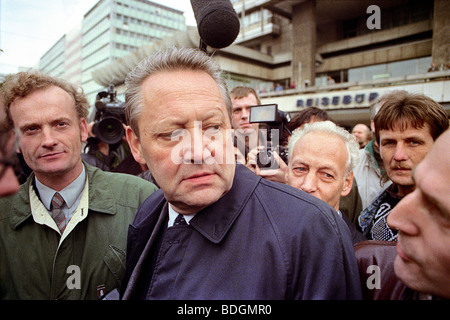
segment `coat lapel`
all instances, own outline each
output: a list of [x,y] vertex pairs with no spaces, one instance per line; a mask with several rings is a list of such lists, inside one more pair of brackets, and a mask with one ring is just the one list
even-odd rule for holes
[[[128,300],[131,296],[139,280],[139,276],[146,271],[140,271],[145,263],[146,259],[149,257],[152,246],[155,244],[158,234],[161,229],[166,227],[165,223],[166,217],[168,214],[168,205],[167,200],[163,206],[159,215],[155,226],[152,231],[148,240],[143,250],[140,255],[138,260],[131,274],[125,291],[123,295],[123,300]],[[135,229],[134,232],[139,232],[140,229]]]
[[190,224],[199,232],[210,241],[217,244],[222,240],[229,230],[246,205],[255,188],[256,188],[261,178],[242,165],[237,165],[234,179],[232,187],[229,192],[215,203],[202,210],[191,220]]

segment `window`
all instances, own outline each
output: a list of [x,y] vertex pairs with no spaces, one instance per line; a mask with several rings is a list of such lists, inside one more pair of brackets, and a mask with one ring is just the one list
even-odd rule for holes
[[348,72],[348,81],[352,82],[357,81],[372,80],[390,77],[400,77],[409,75],[426,73],[431,63],[432,59],[431,57],[425,57],[400,61],[383,64],[369,66],[357,68],[349,69]]

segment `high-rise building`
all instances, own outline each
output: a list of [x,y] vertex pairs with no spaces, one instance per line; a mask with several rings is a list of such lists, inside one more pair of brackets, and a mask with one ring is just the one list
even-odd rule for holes
[[74,84],[81,85],[82,77],[82,24],[80,23],[65,35],[66,41],[65,49],[64,70],[64,77],[69,81]]
[[39,70],[44,73],[57,77],[61,77],[65,78],[64,62],[65,58],[65,51],[66,35],[64,35],[39,59]]
[[[419,1],[411,0],[339,0],[231,0],[240,20],[240,34],[231,46],[218,50],[208,48],[222,68],[229,88],[241,85],[250,86],[259,91],[262,103],[277,103],[280,109],[293,114],[307,107],[315,106],[326,110],[334,121],[348,128],[360,122],[369,124],[370,112],[369,106],[388,91],[397,90],[424,93],[442,104],[450,115],[450,59],[449,22],[450,6],[448,0]],[[156,50],[172,45],[198,47],[198,32],[194,27],[157,43],[141,47],[135,54],[123,57],[119,63],[115,62],[96,69],[92,75],[99,84],[106,85],[111,77],[116,76],[119,91],[125,91],[123,83],[126,76],[139,61]],[[273,90],[278,83],[284,88],[280,91]]]
[[[162,39],[175,31],[186,30],[185,18],[182,11],[175,9],[146,0],[100,0],[84,15],[82,24],[63,36],[41,57],[39,65],[40,70],[51,75],[64,78],[70,81],[81,85],[88,97],[89,101],[93,102],[97,93],[105,88],[92,80],[92,71],[116,60],[155,40]],[[113,77],[109,80],[113,83],[118,80]]]

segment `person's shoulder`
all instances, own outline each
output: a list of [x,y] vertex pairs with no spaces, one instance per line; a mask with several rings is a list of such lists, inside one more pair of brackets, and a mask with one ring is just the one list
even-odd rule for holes
[[289,185],[281,183],[275,182],[265,179],[261,179],[259,185],[260,189],[264,192],[269,194],[273,194],[274,198],[268,198],[272,201],[283,203],[292,201],[296,202],[300,201],[313,206],[322,208],[326,208],[328,205],[324,202],[313,196],[303,191]]
[[[13,208],[11,207],[15,205],[15,203],[23,203],[28,204],[29,202],[28,194],[32,180],[34,178],[34,174],[33,177],[29,176],[26,181],[20,185],[19,190],[15,193],[11,195],[0,197],[0,209],[7,208]],[[2,210],[0,211],[4,211],[6,210]]]
[[138,227],[146,224],[149,220],[153,219],[152,217],[159,214],[163,206],[167,202],[161,189],[153,192],[153,193],[142,202],[138,210],[137,210],[135,218],[133,222],[133,226]]
[[104,171],[96,167],[91,166],[85,163],[89,178],[97,182],[98,181],[103,182],[107,184],[120,186],[120,188],[134,188],[135,190],[139,188],[143,188],[152,189],[154,192],[158,189],[154,184],[140,177],[130,174]]
[[141,177],[134,175],[125,173],[109,172],[105,172],[110,178],[111,180],[120,181],[120,183],[124,184],[125,185],[132,185],[136,186],[140,185],[145,186],[154,186],[156,191],[157,188],[153,183]]
[[0,222],[1,222],[6,219],[11,215],[12,210],[9,210],[9,208],[12,208],[15,200],[17,198],[17,194],[13,195],[12,195],[1,197],[0,198]]
[[164,194],[161,189],[158,189],[143,201],[140,207],[140,211],[145,211],[149,208],[153,208],[159,206],[166,201]]
[[255,191],[259,196],[260,201],[262,201],[264,207],[270,209],[269,212],[274,212],[283,216],[288,220],[295,220],[316,219],[320,216],[326,218],[327,220],[334,219],[335,211],[329,204],[303,191],[291,186],[284,184],[270,181],[262,178],[258,187]]
[[326,203],[309,194],[289,185],[268,180],[256,175],[244,166],[240,165],[237,168],[237,174],[235,178],[240,182],[235,183],[239,188],[244,186],[248,189],[254,189],[253,193],[263,202],[263,205],[271,208],[276,206],[280,210],[290,208],[290,211],[295,210],[304,206],[308,207],[312,207],[318,210],[323,210],[328,211],[331,207]]
[[26,182],[21,185],[16,193],[8,196],[0,197],[0,225],[8,225],[11,219],[16,222],[11,222],[15,225],[18,225],[22,221],[31,214],[30,207],[28,192],[30,185],[30,177]]
[[279,233],[283,239],[299,239],[327,237],[328,238],[340,239],[346,227],[343,220],[329,204],[303,191],[287,185],[262,179],[255,191],[255,193],[261,205],[257,214],[263,214],[265,215],[275,231]]

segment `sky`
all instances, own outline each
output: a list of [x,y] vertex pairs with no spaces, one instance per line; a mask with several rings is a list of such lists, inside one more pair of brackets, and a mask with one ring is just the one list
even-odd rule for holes
[[[0,53],[0,74],[4,74],[17,72],[19,67],[33,67],[37,65],[40,57],[65,34],[74,28],[77,24],[81,22],[84,14],[92,8],[99,0],[46,0],[42,1],[32,0],[0,0],[0,49],[4,51]],[[151,0],[154,2],[183,11],[185,16],[187,25],[196,25],[195,19],[190,2],[190,0]]]

